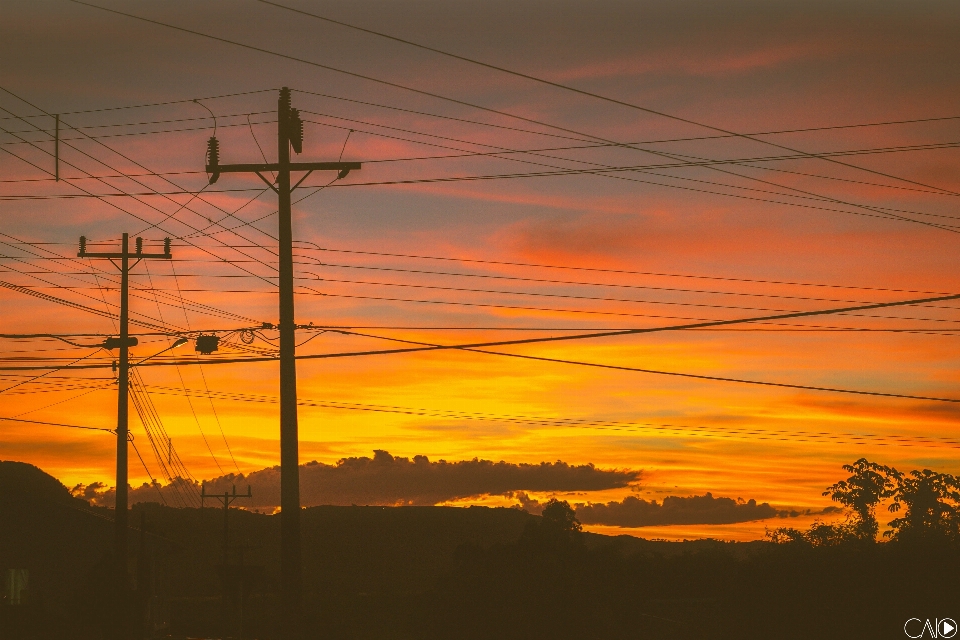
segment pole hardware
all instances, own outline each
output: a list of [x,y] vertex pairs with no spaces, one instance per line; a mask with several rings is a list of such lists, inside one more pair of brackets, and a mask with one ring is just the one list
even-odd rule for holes
[[196,336],[195,351],[205,355],[209,355],[218,350],[219,341],[219,337],[215,335],[202,335]]
[[[110,337],[105,339],[104,343],[101,345],[104,349],[111,350],[121,347],[122,345],[121,339],[117,337]],[[137,337],[128,337],[125,343],[127,347],[137,346],[139,342]]]

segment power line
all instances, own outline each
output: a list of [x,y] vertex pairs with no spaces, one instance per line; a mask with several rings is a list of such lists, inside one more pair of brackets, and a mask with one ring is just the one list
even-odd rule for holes
[[[905,446],[960,446],[960,441],[951,438],[894,434],[816,432],[791,430],[703,426],[647,423],[634,420],[605,420],[601,418],[563,418],[543,416],[508,415],[403,406],[363,404],[327,400],[299,398],[298,406],[337,410],[388,413],[411,416],[486,422],[498,422],[522,426],[578,428],[606,428],[623,431],[625,427],[638,427],[679,432],[686,436],[728,437],[732,434],[777,436],[782,435],[794,436],[785,440],[794,441],[799,437],[814,440],[833,440],[868,441]],[[278,397],[232,392],[212,392],[220,399],[239,402],[276,404],[280,401]],[[151,386],[150,390],[156,394],[180,395],[185,392],[173,387]],[[187,388],[186,393],[200,397],[203,392]]]
[[25,423],[49,426],[54,426],[78,429],[102,431],[115,435],[115,431],[110,429],[104,428],[51,422],[32,420],[10,417],[0,417],[0,421],[8,421]]
[[[552,125],[524,117],[392,82],[322,64],[316,62],[193,30],[77,0],[69,0],[74,3],[134,19],[278,57],[400,89],[441,100],[489,112],[609,143],[614,141],[590,134],[585,134],[568,128]],[[745,176],[715,167],[709,167],[713,170],[789,190],[794,192],[827,200],[839,204],[876,212],[876,208],[816,194],[808,191],[785,185],[781,185],[750,176]],[[760,139],[679,118],[626,103],[624,105],[705,127],[732,136],[749,139],[813,158],[818,156]],[[887,213],[881,216],[906,222],[910,222],[954,233],[960,233],[959,229]],[[673,159],[678,159],[669,153],[618,143],[622,147]],[[828,161],[858,169],[859,167],[828,158]],[[942,189],[921,183],[913,183],[938,190]],[[879,173],[892,179],[905,180],[894,176]],[[399,184],[414,183],[394,181]],[[563,85],[557,85],[563,88],[569,88]],[[868,214],[857,214],[873,217]],[[612,101],[612,99],[596,96]]]
[[[695,323],[603,332],[580,333],[569,335],[529,338],[449,345],[433,345],[388,349],[319,354],[297,355],[296,359],[307,360],[452,350],[473,350],[491,347],[578,340],[682,330],[699,329],[810,316],[829,315],[863,310],[913,305],[945,300],[960,299],[960,293],[948,296],[872,304],[853,307],[798,312],[768,316],[699,322]],[[276,360],[275,356],[263,357],[231,358],[210,359],[207,364],[222,364],[263,362]],[[188,360],[170,360],[156,359],[138,366],[168,366],[174,363],[181,365],[194,363]],[[48,367],[0,367],[0,370],[36,370]],[[71,369],[104,368],[99,365],[73,365]],[[926,399],[950,402],[960,402],[960,400],[922,397]],[[355,332],[340,331],[341,333],[363,336]],[[861,394],[872,395],[868,391]],[[889,394],[876,394],[893,397]]]
[[[147,229],[155,227],[160,228],[159,225],[163,223],[154,223],[152,224],[147,220],[105,199],[98,198],[103,202],[137,219],[150,225]],[[179,239],[183,241],[187,244],[204,252],[214,257],[219,259],[225,263],[229,264],[233,264],[226,259],[216,255],[212,252],[201,246],[191,242],[187,239],[182,236],[178,236],[178,240]],[[136,200],[165,216],[164,221],[169,220],[172,216],[164,213],[163,211],[139,199]],[[82,153],[87,156],[106,166],[112,170],[117,171],[114,169],[102,161],[95,158],[77,149]],[[89,191],[77,185],[71,183],[67,183],[75,188],[87,194],[92,195]],[[33,107],[39,109],[33,105],[22,98],[13,94],[8,90],[1,87],[0,86],[0,90],[2,90],[13,95]],[[237,268],[245,272],[255,276],[257,275],[247,269],[238,266],[234,264]],[[180,223],[195,231],[198,231],[198,229],[187,223],[180,221]],[[116,154],[117,153],[126,159],[132,162],[136,162],[126,156],[117,152],[113,150]],[[235,234],[240,238],[248,242],[252,242],[252,241],[239,234]],[[96,142],[107,149],[111,148],[101,142],[97,141]],[[83,170],[70,163],[65,163],[79,170],[83,171]],[[220,239],[212,238],[216,241],[221,244],[225,245],[226,244],[219,240]],[[238,252],[249,258],[253,257],[240,251]],[[38,167],[36,167],[47,173],[50,173]],[[186,206],[186,205],[180,207],[178,211]],[[76,149],[73,146],[68,144],[70,147]],[[49,154],[50,153],[40,149],[42,151]],[[140,167],[146,169],[142,166],[137,163]],[[173,203],[178,204],[174,200]],[[2,110],[10,112],[5,109]],[[1,151],[5,149],[0,148]],[[84,173],[88,173],[85,170]],[[170,235],[176,235],[175,233]],[[9,151],[5,150],[9,153]]]
[[[85,110],[67,111],[61,112],[60,115],[72,115],[131,109],[136,109],[187,103],[193,102],[197,100],[210,100],[249,95],[268,92],[273,92],[277,90],[272,88],[270,89],[265,89],[216,95],[200,98],[186,99],[131,105],[98,108]],[[19,115],[14,117],[0,118],[0,120],[15,119],[20,119]],[[45,114],[42,116],[24,116],[27,117],[45,117],[49,114]]]
[[[210,446],[199,420],[190,398],[187,398],[189,408],[200,433],[203,441],[207,448],[215,464],[222,474],[224,473],[220,464]],[[163,321],[162,311],[160,307],[159,300],[154,293],[154,298],[161,321]],[[185,390],[186,387],[182,373],[178,365],[175,369]],[[149,271],[148,261],[144,262],[146,272],[150,281],[151,289],[153,288],[152,277]],[[186,319],[186,311],[184,306],[184,314]]]
[[[667,371],[572,360],[486,350],[488,349],[462,348],[467,351],[537,361],[582,366],[595,368],[670,376],[718,382],[725,382],[802,390],[917,400],[960,403],[960,398],[948,398],[870,391],[775,382]],[[429,343],[375,335],[350,332],[354,335],[428,347],[444,347]]]
[[[585,137],[572,137],[500,125],[393,106],[380,103],[370,102],[300,89],[292,89],[298,93],[315,96],[419,115],[531,134],[570,140],[586,141]],[[960,116],[932,117],[849,124],[774,130],[746,133],[751,136],[773,135],[873,127],[958,120]],[[715,140],[739,137],[732,134],[656,139],[623,143],[628,145],[653,144],[693,141]],[[571,148],[590,148],[615,146],[621,146],[615,142]],[[544,150],[558,150],[556,149],[540,149]]]
[[[195,355],[204,386],[207,392],[207,398],[224,442],[232,461],[239,474],[242,473],[232,452],[232,450],[226,438],[225,433],[212,399],[210,395],[208,386],[199,356]],[[178,294],[181,301],[181,306],[188,329],[190,328],[190,324],[186,307],[183,303],[183,297],[180,288],[179,279],[172,264],[171,268],[177,288]],[[184,390],[186,388],[184,383]]]
[[733,277],[710,276],[698,274],[672,273],[606,268],[519,262],[440,256],[367,251],[354,249],[338,249],[320,246],[308,241],[297,241],[302,244],[312,244],[314,247],[302,247],[303,249],[337,253],[443,261],[498,265],[582,271],[617,274],[697,279],[750,283],[848,289],[884,292],[938,295],[952,295],[948,292],[904,289],[821,283]]
[[[485,107],[380,79],[272,51],[166,23],[76,0],[70,0],[78,4],[203,37],[310,65],[393,87],[505,116],[610,143],[614,141],[590,134],[585,134],[569,129]],[[819,195],[802,189],[774,183],[757,178],[738,174],[715,167],[709,167],[715,171],[771,185],[798,193],[869,211],[877,211],[876,208]],[[946,226],[887,213],[884,217],[910,222],[959,234],[960,230]],[[707,127],[725,134],[750,139],[798,153],[806,153],[788,147],[714,127]],[[626,145],[620,146],[668,158],[677,159],[676,156],[663,152]],[[625,105],[679,120],[683,119],[624,103]],[[835,160],[829,160],[838,164],[858,168]],[[880,174],[895,179],[901,179],[885,174]],[[818,157],[814,154],[805,154],[809,157]],[[858,214],[873,217],[868,214]],[[930,186],[917,183],[921,186]]]
[[[955,195],[960,195],[949,190],[827,158],[815,153],[809,153],[746,134],[737,133],[729,130],[656,110],[552,81],[452,53],[379,32],[338,21],[267,0],[258,0],[259,2],[300,14],[340,25],[462,61],[567,91],[676,121],[704,128],[729,136],[747,140],[802,154],[806,157],[825,160],[847,167]],[[87,4],[76,0],[70,0],[82,4]]]

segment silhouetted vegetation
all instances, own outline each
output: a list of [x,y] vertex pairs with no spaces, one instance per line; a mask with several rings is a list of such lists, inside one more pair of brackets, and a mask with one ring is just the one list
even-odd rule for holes
[[882,535],[896,542],[926,545],[957,544],[960,540],[960,482],[952,475],[925,469],[903,473],[894,468],[867,461],[863,457],[853,464],[842,466],[851,476],[827,488],[823,495],[828,496],[848,509],[848,516],[845,522],[833,524],[816,522],[806,531],[782,527],[767,533],[771,541],[782,544],[804,544],[817,547],[847,544],[876,544],[879,527],[875,513],[877,506],[886,499],[892,500],[887,510],[895,513],[903,511],[903,515],[888,522],[890,528]]
[[[806,531],[778,528],[767,542],[727,543],[707,540],[673,543],[597,535],[584,531],[568,503],[551,499],[538,517],[513,509],[418,507],[318,507],[303,510],[306,627],[325,637],[394,639],[499,638],[766,638],[899,637],[905,619],[950,616],[960,598],[956,567],[960,565],[956,480],[928,470],[905,473],[862,460],[844,468],[850,477],[827,488],[827,494],[849,512],[840,524],[819,523]],[[221,510],[175,509],[156,504],[136,505],[130,524],[146,523],[147,533],[131,532],[130,581],[123,597],[112,579],[110,509],[90,507],[37,468],[0,462],[0,568],[28,568],[32,574],[29,606],[0,606],[0,637],[102,639],[117,631],[109,603],[121,601],[130,613],[130,627],[172,638],[238,636],[242,605],[244,638],[276,639],[279,584],[279,525],[277,517],[232,509],[230,567],[222,570],[220,542]],[[894,506],[888,537],[880,536],[879,509]],[[224,618],[220,598],[222,578],[232,584]]]

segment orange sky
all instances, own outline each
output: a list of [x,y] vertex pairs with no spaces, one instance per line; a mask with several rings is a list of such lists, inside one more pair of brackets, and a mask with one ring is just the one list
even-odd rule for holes
[[[225,175],[206,195],[107,199],[20,197],[110,192],[84,175],[202,170],[205,140],[214,132],[208,113],[191,99],[271,89],[201,102],[217,115],[223,163],[275,156],[275,87],[295,88],[293,100],[307,122],[302,160],[342,158],[365,162],[363,170],[294,206],[300,323],[370,328],[367,334],[444,344],[559,334],[558,328],[641,328],[960,292],[955,245],[959,119],[776,134],[763,139],[815,153],[923,145],[924,149],[836,157],[854,167],[812,158],[642,172],[357,187],[358,183],[669,163],[663,157],[622,147],[377,163],[393,159],[509,150],[545,149],[589,144],[583,133],[624,143],[717,135],[713,131],[530,82],[256,4],[176,4],[110,7],[529,118],[569,130],[512,119],[76,6],[40,2],[7,8],[0,28],[0,85],[50,113],[63,113],[61,183],[48,179],[50,138],[14,116],[36,116],[39,112],[9,94],[0,95],[0,280],[97,308],[117,301],[109,264],[67,261],[80,235],[114,246],[121,232],[136,233],[188,203],[187,210],[142,234],[148,242],[175,239],[173,265],[156,262],[137,268],[132,314],[177,327],[221,330],[251,326],[248,320],[199,314],[178,305],[178,283],[185,299],[257,321],[276,322],[273,193],[248,203],[262,185],[255,176]],[[331,462],[379,449],[398,455],[521,462],[562,461],[643,470],[639,486],[570,500],[612,501],[637,490],[645,498],[709,493],[770,503],[778,508],[818,509],[829,504],[819,493],[859,456],[905,468],[958,472],[957,404],[773,388],[565,365],[458,351],[300,361],[300,398],[317,403],[400,406],[406,413],[301,407],[301,459]],[[302,5],[335,18],[724,129],[750,133],[956,116],[958,11],[954,4],[932,3],[925,10],[894,4],[359,3],[350,7]],[[802,385],[957,398],[960,328],[956,302],[793,321],[793,329],[867,328],[879,331],[695,331],[506,347],[524,355]],[[244,473],[278,463],[277,404],[193,397],[191,406],[177,388],[277,397],[277,363],[142,368],[165,428],[192,474],[208,479],[233,469],[221,432]],[[12,422],[1,423],[0,458],[33,462],[69,485],[113,479],[113,442],[108,434]],[[58,376],[109,377],[109,369],[54,373],[60,386],[34,383],[0,394],[0,416],[113,428],[116,391]],[[0,333],[113,333],[111,320],[0,287]],[[643,147],[689,159],[778,157],[787,151],[738,138],[648,143]],[[51,340],[1,340],[3,367],[51,357],[60,365],[92,352]],[[204,174],[105,180],[124,192],[199,190]],[[373,338],[322,333],[299,351],[315,354],[399,346]],[[676,536],[754,538],[779,522],[674,529]],[[250,224],[235,233],[213,225],[227,210]],[[168,343],[161,337],[143,338],[136,355],[144,357]],[[556,265],[634,273],[488,264],[469,260]],[[130,420],[148,467],[153,462],[137,417]],[[545,426],[531,420],[582,419],[592,426]],[[72,111],[167,102],[151,107],[69,114]],[[369,255],[366,252],[454,258],[454,261]],[[137,458],[131,457],[132,481],[147,478]],[[444,412],[484,413],[485,420],[456,419]],[[330,176],[312,176],[305,185],[324,185]],[[949,228],[889,219],[889,214]],[[640,535],[671,537],[662,527]],[[110,363],[103,351],[86,361]],[[29,120],[46,131],[50,118]]]

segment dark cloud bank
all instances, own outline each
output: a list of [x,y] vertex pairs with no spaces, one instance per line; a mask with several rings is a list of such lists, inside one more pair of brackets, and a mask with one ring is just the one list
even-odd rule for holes
[[[373,456],[344,458],[331,465],[313,461],[301,466],[301,501],[304,506],[330,505],[429,506],[453,500],[499,494],[517,500],[517,507],[538,515],[544,504],[529,496],[527,492],[548,493],[586,492],[629,487],[639,480],[641,472],[633,470],[604,470],[588,465],[571,465],[562,461],[521,464],[476,459],[452,462],[442,460],[431,462],[426,456],[396,457],[378,449]],[[779,510],[768,504],[707,495],[667,498],[660,502],[629,496],[618,502],[575,504],[577,516],[582,523],[628,527],[681,524],[726,524],[801,515],[798,511]],[[243,475],[226,475],[205,482],[206,492],[213,493],[236,490],[243,494],[250,485],[253,497],[238,504],[245,508],[272,512],[280,503],[280,467],[273,467]],[[160,487],[146,484],[130,490],[130,502],[158,502],[161,494],[168,504],[180,506],[182,496],[196,496],[198,487],[179,479],[174,483]],[[112,507],[115,498],[114,491],[99,483],[75,487],[72,493],[95,504]],[[195,497],[188,505],[197,506]]]
[[[345,458],[332,465],[316,462],[301,465],[301,501],[304,506],[329,505],[432,505],[451,500],[487,495],[507,495],[517,491],[548,492],[592,491],[627,487],[640,478],[640,471],[598,469],[592,465],[571,465],[561,461],[535,464],[518,464],[475,459],[467,461],[448,462],[443,460],[432,462],[425,456],[416,456],[412,459],[392,456],[387,451],[375,451],[374,457]],[[245,492],[249,483],[254,497],[239,504],[249,508],[272,509],[280,503],[280,472],[278,466],[243,475],[227,475],[206,482],[206,491],[210,493],[229,491],[236,485],[237,492]],[[100,504],[113,505],[114,491],[103,492],[103,485],[96,484],[75,488],[75,494]],[[145,484],[130,491],[130,502],[158,502],[158,488]],[[176,494],[186,488],[182,483],[163,486],[160,490],[169,504],[179,504]]]
[[[683,524],[729,524],[767,519],[775,517],[786,518],[812,513],[811,511],[779,510],[766,503],[758,504],[753,498],[746,502],[724,497],[714,497],[710,492],[702,496],[679,497],[673,496],[665,497],[661,504],[654,500],[648,501],[631,495],[619,502],[576,504],[577,518],[584,524],[597,524],[630,527]],[[837,508],[829,507],[818,513],[833,513]]]

